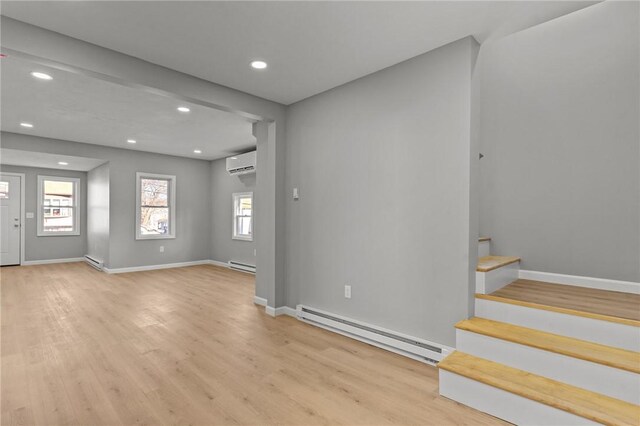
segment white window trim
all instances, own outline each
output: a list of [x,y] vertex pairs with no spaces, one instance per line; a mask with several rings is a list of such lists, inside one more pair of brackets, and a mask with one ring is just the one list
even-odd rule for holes
[[[37,194],[38,198],[37,205],[38,208],[37,213],[37,237],[73,236],[77,236],[81,235],[80,228],[81,205],[80,182],[80,178],[75,178],[56,176],[48,176],[38,175]],[[73,202],[74,222],[73,226],[75,230],[66,232],[46,231],[44,229],[43,217],[44,201],[44,181],[46,180],[68,182],[72,182],[74,186],[73,192],[74,196]]]
[[[176,217],[176,176],[141,172],[136,172],[136,220],[135,224],[136,230],[136,240],[161,239],[176,239],[176,229],[177,224]],[[168,199],[169,201],[169,233],[164,235],[160,234],[155,235],[153,234],[145,235],[141,234],[140,228],[141,212],[141,187],[140,183],[142,178],[157,179],[165,179],[169,181],[168,189],[169,193]]]
[[[232,240],[248,241],[253,241],[253,233],[254,217],[253,213],[254,209],[253,202],[253,192],[244,192],[240,193],[232,193]],[[252,200],[252,210],[251,221],[252,235],[248,236],[236,235],[236,199],[241,198],[245,198],[249,196]]]

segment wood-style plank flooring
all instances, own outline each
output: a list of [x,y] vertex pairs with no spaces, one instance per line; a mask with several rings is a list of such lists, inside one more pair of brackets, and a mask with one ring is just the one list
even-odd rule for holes
[[293,425],[344,424],[486,425],[502,423],[497,419],[438,396],[437,372],[435,368],[306,324],[289,317],[272,318],[252,303],[254,288],[253,276],[214,266],[202,266],[115,275],[102,274],[83,263],[1,268],[1,424],[47,425],[190,424],[289,424]]
[[555,284],[530,280],[520,279],[491,294],[490,295],[509,299],[572,310],[633,320],[640,321],[640,295],[565,285]]

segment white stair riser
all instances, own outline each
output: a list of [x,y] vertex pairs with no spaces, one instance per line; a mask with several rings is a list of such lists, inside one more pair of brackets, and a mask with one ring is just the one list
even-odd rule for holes
[[475,311],[476,316],[497,321],[508,323],[570,337],[634,351],[640,351],[640,328],[628,325],[539,309],[532,308],[489,300],[476,298]]
[[519,271],[519,261],[487,272],[476,272],[476,293],[487,294],[494,292],[518,279]]
[[565,426],[582,425],[596,425],[597,423],[564,411],[470,379],[441,369],[439,373],[440,393],[441,395],[476,409],[518,425],[561,425]]
[[478,256],[479,258],[483,257],[490,256],[490,244],[491,244],[490,240],[486,240],[488,241],[479,241],[478,248]]
[[575,386],[635,404],[640,404],[640,375],[627,371],[523,345],[459,329],[456,332],[456,344],[457,350],[479,357]]

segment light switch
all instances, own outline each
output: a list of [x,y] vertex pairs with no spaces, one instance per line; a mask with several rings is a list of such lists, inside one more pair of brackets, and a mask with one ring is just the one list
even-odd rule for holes
[[33,219],[34,217],[34,213],[32,212],[26,212],[26,218],[29,219]]
[[293,198],[294,200],[298,200],[299,199],[299,195],[298,188],[293,188]]

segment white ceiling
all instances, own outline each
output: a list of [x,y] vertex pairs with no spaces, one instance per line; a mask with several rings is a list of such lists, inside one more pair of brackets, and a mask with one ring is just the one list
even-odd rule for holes
[[[106,162],[106,160],[100,159],[72,156],[61,155],[3,148],[0,148],[0,164],[5,165],[26,166],[31,167],[55,169],[83,171],[88,171],[93,169]],[[66,162],[68,165],[60,165],[59,162]]]
[[[224,157],[256,147],[252,133],[252,124],[248,120],[233,114],[197,105],[192,105],[166,97],[77,74],[51,69],[14,57],[9,57],[1,59],[0,129],[10,132],[179,156],[210,160]],[[54,80],[46,81],[36,79],[29,74],[33,71],[40,71],[51,75]],[[179,113],[176,108],[181,105],[185,105],[192,109],[190,113]],[[29,129],[20,126],[21,122],[33,123],[34,127]],[[128,144],[126,139],[135,139],[137,144]],[[203,154],[194,154],[195,149],[201,149]]]
[[[105,1],[2,1],[2,15],[55,31],[249,93],[288,105],[469,35],[482,42],[488,38],[509,33],[532,26],[596,3],[592,1],[485,1],[357,2],[269,2],[232,2],[149,1],[135,2]],[[248,65],[253,58],[268,61],[268,70],[254,71]]]

